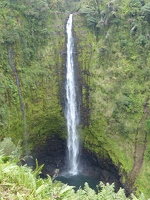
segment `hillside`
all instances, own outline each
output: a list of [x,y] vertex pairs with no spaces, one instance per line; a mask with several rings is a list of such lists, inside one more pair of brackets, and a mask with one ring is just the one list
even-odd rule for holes
[[65,24],[70,12],[73,12],[73,27],[75,44],[76,74],[79,88],[78,93],[80,101],[81,120],[79,130],[81,139],[83,146],[95,154],[100,158],[109,159],[116,167],[119,171],[123,185],[131,192],[138,194],[142,191],[146,197],[150,197],[150,192],[148,187],[150,171],[149,165],[150,161],[149,151],[150,151],[149,135],[150,129],[150,108],[149,104],[150,72],[149,68],[150,64],[150,5],[148,0],[128,0],[124,1],[116,0],[112,1],[102,0],[85,0],[69,2],[68,0],[56,1],[42,0],[19,0],[3,0],[0,4],[0,26],[1,30],[0,37],[0,140],[6,137],[11,137],[16,145],[20,139],[24,155],[28,154],[40,145],[45,145],[48,137],[58,134],[62,139],[66,138],[66,124],[64,114],[64,105],[65,97],[64,93],[66,50]]

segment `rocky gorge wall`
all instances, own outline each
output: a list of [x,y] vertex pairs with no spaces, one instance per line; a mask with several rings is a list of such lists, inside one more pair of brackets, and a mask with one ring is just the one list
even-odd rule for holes
[[[77,39],[78,59],[81,68],[82,76],[82,107],[88,109],[88,115],[82,115],[87,119],[88,123],[83,123],[81,137],[83,140],[84,146],[94,152],[100,157],[107,158],[111,158],[113,163],[118,167],[121,176],[121,180],[125,188],[130,192],[143,191],[147,194],[149,193],[146,188],[146,179],[144,177],[147,163],[147,152],[145,152],[148,147],[148,135],[149,130],[147,124],[149,117],[149,97],[148,92],[138,80],[137,75],[142,77],[143,69],[139,70],[137,63],[143,56],[141,52],[136,51],[136,45],[132,39],[129,41],[135,46],[132,48],[127,50],[138,56],[138,60],[134,60],[124,52],[126,48],[122,49],[119,38],[121,38],[121,29],[118,30],[118,24],[116,27],[114,24],[98,28],[99,35],[93,27],[92,31],[87,25],[87,19],[85,14],[76,14],[74,17],[74,28]],[[129,38],[130,30],[125,28],[124,32],[124,37]],[[143,64],[146,70],[148,64],[145,64],[143,59]],[[124,26],[128,22],[124,21],[122,25]],[[146,77],[144,80],[148,83]],[[84,114],[84,109],[82,111]]]
[[[61,134],[63,138],[66,131],[65,121],[60,102],[60,84],[62,86],[64,69],[63,65],[64,61],[63,60],[66,54],[65,49],[65,21],[69,13],[50,13],[48,17],[44,20],[31,16],[25,16],[18,11],[13,10],[11,15],[13,20],[16,22],[16,26],[18,29],[18,39],[14,38],[14,41],[4,41],[1,45],[1,98],[0,102],[1,106],[1,139],[4,137],[12,137],[14,141],[22,140],[20,141],[28,140],[28,151],[39,143],[44,142],[48,134]],[[5,23],[9,20],[6,18],[0,22],[2,27],[6,32],[9,27],[5,27]],[[46,33],[41,33],[40,31],[45,28]],[[4,13],[8,12],[9,8]],[[31,21],[35,20],[33,24]]]
[[[130,32],[132,24],[129,15],[125,18],[111,18],[107,24],[95,27],[89,27],[87,23],[88,19],[85,13],[79,11],[74,13],[73,21],[74,25],[76,72],[77,79],[79,87],[78,95],[81,114],[81,123],[79,129],[80,136],[83,146],[98,156],[98,158],[111,159],[113,165],[117,167],[123,184],[128,188],[135,189],[149,195],[147,187],[149,183],[149,119],[149,59],[148,49],[149,41],[147,38],[145,46],[140,38],[141,34],[145,36],[149,26],[145,24],[145,32],[139,28],[137,32],[133,34]],[[66,138],[66,125],[63,111],[65,98],[64,91],[66,47],[65,32],[65,22],[70,12],[51,12],[44,6],[45,12],[39,11],[42,15],[38,15],[30,8],[30,13],[18,9],[7,6],[2,11],[2,16],[0,25],[2,32],[0,36],[1,45],[0,78],[0,121],[0,139],[7,137],[12,137],[17,144],[19,138],[23,142],[25,138],[28,142],[28,147],[27,151],[30,152],[40,144],[42,148],[46,145],[47,139],[50,135],[59,135],[62,139]],[[23,119],[18,91],[21,93],[21,100],[25,113],[25,124]],[[13,71],[9,61],[9,50],[13,48],[13,53],[11,56]],[[16,84],[16,76],[19,80],[19,85]],[[11,10],[11,17],[7,17]]]

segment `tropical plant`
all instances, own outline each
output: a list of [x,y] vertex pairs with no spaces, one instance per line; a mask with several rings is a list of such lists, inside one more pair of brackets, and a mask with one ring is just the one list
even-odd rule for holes
[[18,158],[18,160],[21,156],[21,149],[20,142],[18,142],[17,146],[13,143],[12,139],[8,137],[4,138],[0,143],[0,151],[4,154],[2,155],[9,156],[14,158]]
[[[57,199],[58,200],[108,200],[130,200],[125,195],[124,190],[120,188],[120,190],[116,193],[114,188],[114,184],[106,184],[106,185],[101,182],[98,188],[98,193],[97,193],[89,187],[87,183],[85,183],[84,189],[78,189],[76,193],[74,190],[74,186],[70,186],[57,181],[53,181],[49,176],[45,179],[40,178],[41,170],[43,166],[38,166],[38,164],[36,161],[36,168],[33,172],[31,168],[30,168],[25,165],[21,166],[16,165],[14,161],[5,161],[5,156],[1,154],[0,157],[0,192],[1,200],[7,199],[16,200],[42,200],[40,199],[46,200],[50,199],[53,200]],[[137,200],[145,200],[143,193],[138,199],[133,194],[130,199]]]
[[150,23],[150,3],[148,3],[144,5],[141,9],[141,14],[143,14],[146,18],[149,23]]

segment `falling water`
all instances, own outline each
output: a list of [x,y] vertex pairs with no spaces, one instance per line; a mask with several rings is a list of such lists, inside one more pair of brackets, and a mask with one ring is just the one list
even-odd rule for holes
[[77,109],[76,93],[75,84],[74,64],[73,57],[73,49],[74,43],[73,45],[72,26],[72,15],[71,13],[67,22],[66,28],[67,36],[67,56],[66,71],[67,69],[66,78],[66,96],[67,100],[66,105],[66,114],[67,124],[68,138],[67,142],[68,150],[68,160],[69,174],[75,175],[78,174],[78,168],[79,162],[78,164],[79,146],[79,142],[77,130],[78,120],[79,122],[79,117]]

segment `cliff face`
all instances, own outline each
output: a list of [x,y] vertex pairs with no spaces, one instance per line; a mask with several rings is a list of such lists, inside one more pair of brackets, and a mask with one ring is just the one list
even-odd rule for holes
[[[118,166],[124,187],[135,188],[135,185],[139,185],[138,190],[150,195],[147,187],[149,183],[149,132],[149,89],[150,85],[149,78],[149,67],[150,63],[149,54],[150,41],[149,36],[150,32],[149,15],[145,12],[147,3],[128,1],[124,4],[117,1],[111,2],[87,1],[74,3],[74,10],[78,10],[73,16],[75,45],[76,73],[79,89],[78,91],[81,114],[81,128],[79,126],[81,138],[85,147],[96,153],[99,158],[111,159],[114,165]],[[65,98],[64,94],[65,66],[66,52],[65,23],[69,12],[63,12],[71,8],[67,1],[59,5],[55,2],[43,1],[44,3],[31,5],[31,2],[26,0],[26,6],[22,7],[22,3],[5,1],[0,8],[1,10],[0,27],[2,31],[0,37],[0,119],[1,139],[10,136],[16,142],[20,139],[25,142],[24,148],[28,151],[33,150],[38,144],[45,145],[47,136],[57,134],[64,139],[66,136],[66,128],[63,110]]]
[[[84,145],[101,157],[112,159],[114,164],[119,168],[122,175],[122,181],[125,187],[129,188],[133,191],[137,190],[142,191],[148,194],[146,187],[148,180],[145,175],[149,173],[148,166],[149,160],[148,156],[149,142],[149,88],[148,68],[149,62],[149,40],[147,37],[150,25],[148,20],[142,12],[147,5],[140,2],[136,3],[131,1],[124,5],[116,1],[111,4],[105,2],[97,4],[88,3],[88,5],[83,5],[80,10],[80,14],[74,16],[74,27],[77,40],[78,59],[82,74],[82,112],[85,123],[83,122],[82,136]],[[88,115],[85,114],[85,109],[88,113]]]
[[48,4],[42,4],[41,7],[35,7],[35,2],[29,3],[28,0],[23,8],[22,3],[15,2],[11,3],[6,1],[2,3],[0,24],[2,32],[1,33],[0,43],[1,49],[0,55],[1,59],[0,68],[1,79],[0,90],[1,95],[0,100],[0,110],[1,108],[0,117],[1,139],[6,136],[10,136],[17,142],[18,139],[31,141],[29,143],[29,149],[40,142],[44,142],[45,138],[50,134],[59,134],[63,135],[65,128],[65,122],[60,101],[60,96],[62,91],[60,86],[63,84],[64,78],[63,76],[66,51],[65,38],[65,21],[68,15],[67,13],[55,12],[51,12]]

